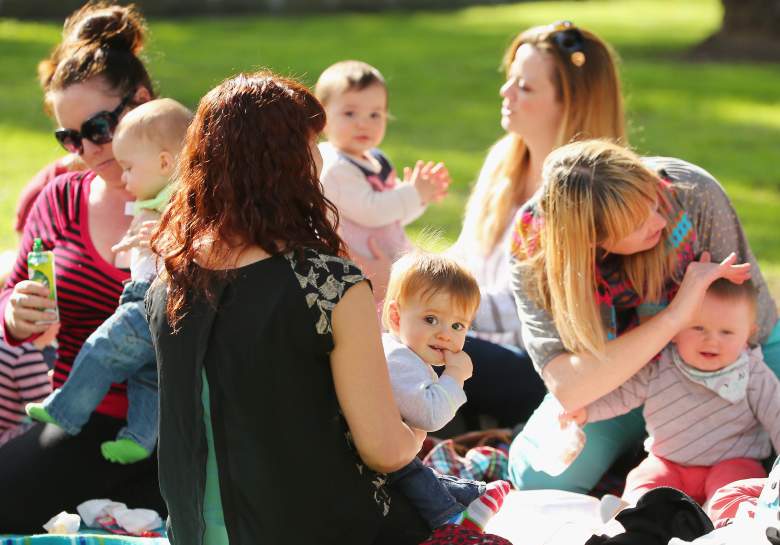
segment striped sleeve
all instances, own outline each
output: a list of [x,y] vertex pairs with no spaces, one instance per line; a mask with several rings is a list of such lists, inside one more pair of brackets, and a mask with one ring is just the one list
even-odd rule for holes
[[587,406],[587,422],[593,422],[608,419],[625,414],[644,403],[648,395],[650,382],[657,366],[657,362],[651,362],[644,367],[631,378],[616,389]]
[[26,403],[40,401],[51,392],[51,385],[47,374],[48,369],[41,352],[28,343],[15,347],[8,345],[0,339],[0,432],[13,429],[19,426],[26,417],[24,409]]
[[16,367],[14,369],[14,375],[20,398],[25,403],[40,401],[51,392],[51,382],[48,375],[48,367],[44,359],[42,352],[28,343],[24,343],[21,347],[22,353],[18,358]]
[[748,402],[753,413],[769,435],[776,452],[780,452],[780,402],[780,381],[764,362],[759,348],[752,350],[750,375],[748,389]]

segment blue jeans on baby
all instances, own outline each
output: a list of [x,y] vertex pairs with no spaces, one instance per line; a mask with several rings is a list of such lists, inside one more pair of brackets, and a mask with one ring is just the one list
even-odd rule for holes
[[126,284],[115,312],[88,337],[75,360],[67,381],[44,400],[43,404],[47,411],[68,434],[77,435],[108,391],[112,383],[127,382],[128,409],[127,426],[118,431],[118,438],[131,439],[151,452],[154,448],[157,436],[159,414],[156,359],[144,306],[144,298],[150,282],[131,282]]
[[429,525],[432,530],[441,526],[466,509],[470,503],[483,494],[487,488],[485,483],[437,473],[431,468],[425,466],[417,457],[414,460],[398,471],[389,474],[388,483],[407,497],[423,518]]

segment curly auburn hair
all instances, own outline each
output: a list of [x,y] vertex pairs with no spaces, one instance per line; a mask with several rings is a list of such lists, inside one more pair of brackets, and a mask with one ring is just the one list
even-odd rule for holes
[[[337,234],[338,213],[334,205],[324,197],[310,147],[325,125],[325,114],[321,105],[308,89],[296,81],[278,76],[268,70],[249,74],[243,73],[225,80],[202,98],[188,132],[178,165],[177,189],[151,241],[154,252],[163,258],[165,267],[161,277],[168,287],[167,316],[173,329],[185,313],[188,297],[202,295],[213,304],[212,280],[231,274],[227,258],[237,250],[255,245],[272,255],[311,248],[334,255],[346,255],[344,244]],[[204,265],[215,263],[225,265],[208,268]],[[196,257],[205,267],[195,265]]]

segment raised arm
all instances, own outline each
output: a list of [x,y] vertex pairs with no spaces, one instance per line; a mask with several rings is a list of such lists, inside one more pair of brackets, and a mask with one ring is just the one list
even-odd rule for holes
[[61,190],[55,182],[50,182],[39,194],[27,218],[13,269],[0,295],[0,315],[3,321],[4,337],[9,344],[15,345],[27,340],[32,340],[49,328],[52,314],[42,310],[56,307],[55,303],[48,298],[49,289],[38,282],[27,280],[27,254],[32,249],[34,238],[41,238],[45,249],[52,249],[59,234],[58,207],[62,199]]
[[574,354],[566,350],[557,333],[554,321],[547,311],[538,307],[526,291],[522,266],[515,263],[513,283],[521,320],[524,344],[549,390],[567,411],[574,411],[613,391],[635,374],[669,343],[674,335],[689,323],[710,284],[721,276],[739,282],[749,277],[750,264],[735,264],[736,255],[732,254],[720,263],[709,263],[709,254],[704,254],[701,261],[689,264],[676,296],[666,308],[640,325],[607,342],[603,357],[598,357],[589,353]]
[[404,183],[391,190],[385,191],[374,191],[357,167],[344,162],[338,162],[323,169],[321,179],[325,196],[334,203],[342,215],[359,224],[368,227],[379,227],[398,221],[404,222],[406,218],[419,216],[426,206],[417,190],[412,184]]
[[363,461],[375,471],[390,472],[399,469],[410,462],[419,450],[426,433],[411,428],[403,423],[394,399],[389,379],[386,362],[382,348],[374,301],[367,282],[362,282],[348,290],[333,311],[333,334],[334,348],[331,354],[331,366],[336,392],[340,406],[348,424],[356,447]]
[[437,431],[446,425],[455,415],[459,407],[466,403],[466,396],[461,385],[451,377],[445,374],[437,380],[431,376],[428,365],[423,362],[408,348],[399,346],[386,355],[394,397],[406,422],[416,428],[430,432]]

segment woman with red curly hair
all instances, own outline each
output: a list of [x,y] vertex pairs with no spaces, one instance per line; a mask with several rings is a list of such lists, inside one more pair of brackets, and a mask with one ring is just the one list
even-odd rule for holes
[[263,72],[230,77],[202,98],[181,155],[179,187],[151,243],[166,265],[160,279],[151,289],[146,302],[159,365],[160,407],[159,461],[161,490],[169,508],[172,544],[308,543],[326,544],[419,543],[428,535],[424,523],[400,495],[390,498],[383,473],[401,468],[414,457],[426,435],[403,424],[390,388],[370,286],[359,269],[345,258],[344,246],[330,220],[338,213],[323,196],[318,178],[321,160],[315,141],[326,120],[321,106],[306,88],[294,81]]

